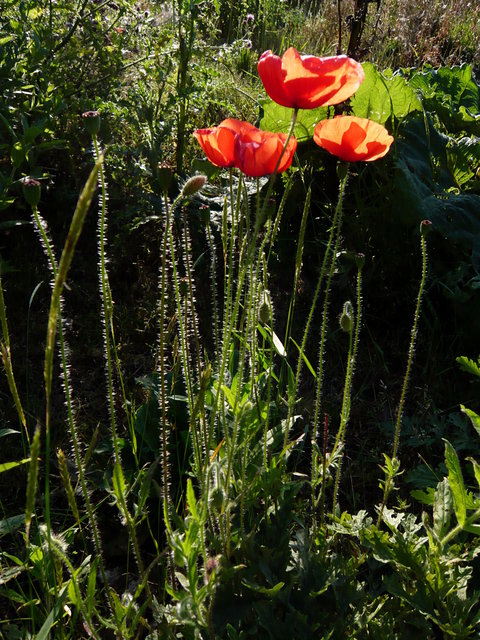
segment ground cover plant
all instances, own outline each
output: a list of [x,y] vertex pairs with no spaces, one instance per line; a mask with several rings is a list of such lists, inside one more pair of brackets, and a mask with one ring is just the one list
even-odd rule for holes
[[[0,493],[0,638],[36,638],[476,638],[479,633],[480,469],[478,260],[480,229],[480,98],[473,33],[479,8],[468,2],[413,2],[409,13],[397,2],[231,3],[227,0],[161,3],[15,2],[1,2],[0,27],[0,211],[0,310],[2,351]],[[424,20],[414,42],[412,16]]]

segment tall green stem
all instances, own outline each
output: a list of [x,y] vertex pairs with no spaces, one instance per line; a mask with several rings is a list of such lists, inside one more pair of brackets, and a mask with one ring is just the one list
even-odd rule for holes
[[[120,454],[117,431],[115,413],[115,405],[113,379],[113,372],[111,338],[111,329],[113,310],[113,303],[108,278],[106,263],[106,202],[107,196],[103,165],[100,165],[99,174],[99,182],[101,190],[100,201],[100,215],[98,227],[100,286],[102,302],[102,316],[104,333],[105,349],[105,358],[107,382],[107,389],[110,424],[114,456],[115,462],[120,462]],[[92,135],[95,153],[95,157],[97,160],[100,154],[98,139],[96,135]]]
[[[407,361],[407,365],[403,381],[401,393],[395,422],[392,458],[392,462],[398,464],[398,453],[402,418],[407,389],[412,365],[413,361],[422,299],[426,282],[427,274],[427,246],[426,237],[430,229],[432,223],[428,220],[423,220],[420,225],[420,240],[422,259],[421,277],[417,297],[412,328],[410,338]],[[394,477],[391,475],[387,477],[384,487],[383,497],[377,521],[377,527],[379,527],[383,516],[383,512],[394,483]]]
[[[294,412],[296,395],[298,388],[306,344],[318,297],[325,275],[327,276],[327,280],[324,297],[324,302],[319,354],[319,363],[317,379],[316,408],[314,418],[314,427],[312,435],[312,448],[316,449],[322,377],[323,377],[323,353],[326,333],[328,304],[330,285],[333,275],[337,250],[339,242],[343,210],[343,200],[348,178],[348,164],[340,180],[338,199],[322,263],[319,277],[307,320],[303,336],[298,359],[293,392],[289,398],[287,419],[284,440],[284,452],[287,448],[289,432]],[[327,264],[329,266],[327,274]],[[332,242],[334,245],[332,250]]]

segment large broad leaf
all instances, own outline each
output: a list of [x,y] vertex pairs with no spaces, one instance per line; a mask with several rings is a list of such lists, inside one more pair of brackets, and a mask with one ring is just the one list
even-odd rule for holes
[[464,482],[458,457],[454,448],[447,440],[444,440],[445,444],[445,460],[448,471],[448,480],[453,497],[454,510],[459,524],[463,527],[466,521],[467,499],[467,493],[464,484]]
[[453,67],[444,67],[437,69],[429,69],[413,72],[410,77],[409,84],[418,92],[427,111],[435,112],[441,121],[449,131],[458,131],[463,130],[480,136],[480,89],[472,76],[472,69],[470,65],[464,65]]
[[459,188],[465,187],[478,188],[480,185],[480,181],[476,179],[476,174],[480,165],[480,139],[473,137],[464,137],[459,140],[455,140],[451,139],[447,144],[446,154],[448,167],[456,183]]
[[434,229],[448,239],[462,244],[469,249],[479,244],[480,232],[480,196],[473,194],[458,194],[454,177],[449,169],[447,158],[447,147],[453,138],[440,134],[434,127],[429,117],[411,115],[401,128],[396,143],[396,170],[394,178],[392,204],[394,213],[404,219],[407,224],[419,223],[422,219],[429,218],[433,223]]
[[382,124],[392,117],[401,120],[414,111],[422,111],[422,105],[415,92],[407,83],[406,79],[400,74],[392,74],[388,71],[383,74],[378,71],[372,63],[363,63],[363,67],[365,74],[365,79],[351,100],[351,107],[355,116],[370,119]]
[[[293,111],[293,109],[281,106],[270,100],[261,101],[261,108],[259,128],[263,130],[279,133],[279,132],[288,133],[290,129]],[[294,130],[294,134],[298,141],[302,141],[312,138],[314,129],[317,123],[328,116],[328,107],[320,107],[320,108],[309,110],[299,110],[297,116],[296,122]]]

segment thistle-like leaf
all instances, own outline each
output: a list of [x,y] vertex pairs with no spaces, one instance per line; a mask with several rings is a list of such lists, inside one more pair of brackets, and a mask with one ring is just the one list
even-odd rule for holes
[[453,508],[452,493],[448,479],[449,478],[443,478],[443,480],[438,483],[435,493],[433,507],[433,527],[436,535],[440,540],[447,533],[450,523]]
[[454,509],[459,525],[463,527],[466,521],[466,512],[467,496],[462,473],[458,457],[456,452],[452,445],[445,439],[445,461],[448,471],[448,480],[453,496]]

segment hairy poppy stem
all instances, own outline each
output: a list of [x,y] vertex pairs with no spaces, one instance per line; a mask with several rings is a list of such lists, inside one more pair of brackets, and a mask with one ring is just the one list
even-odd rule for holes
[[[411,332],[407,361],[407,365],[405,373],[398,407],[395,425],[393,449],[391,463],[396,469],[397,475],[399,467],[398,454],[400,433],[403,411],[414,354],[422,299],[426,282],[427,274],[427,246],[426,237],[432,223],[428,220],[423,220],[420,225],[420,241],[422,256],[422,263],[421,276]],[[383,497],[377,521],[377,528],[380,526],[384,510],[390,493],[394,485],[394,474],[389,474],[385,482]]]
[[298,113],[298,107],[293,110],[291,121],[290,128],[281,153],[278,159],[273,173],[270,178],[267,190],[260,213],[257,217],[255,229],[257,233],[260,225],[264,218],[269,199],[273,190],[273,187],[281,161],[288,146],[289,142],[293,135]]

